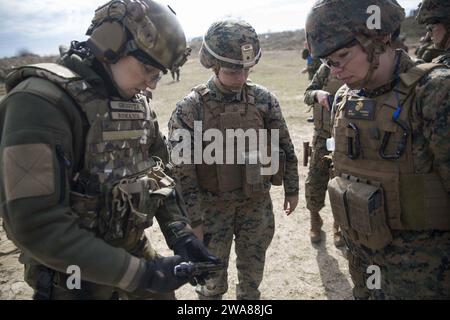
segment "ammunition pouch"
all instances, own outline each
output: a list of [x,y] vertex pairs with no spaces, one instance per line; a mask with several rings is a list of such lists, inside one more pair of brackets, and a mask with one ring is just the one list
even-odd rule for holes
[[331,132],[331,112],[321,105],[317,103],[316,102],[313,106],[313,108],[314,126],[316,130],[323,130],[327,132],[327,133]]
[[254,153],[245,153],[245,164],[243,167],[243,183],[242,188],[247,197],[251,197],[260,194],[264,191],[264,184],[263,177],[261,174],[262,165],[256,158],[256,163],[250,163],[250,159]]
[[73,211],[78,215],[81,227],[93,231],[111,244],[127,248],[132,248],[140,239],[144,230],[152,225],[154,216],[161,205],[163,200],[167,195],[172,193],[175,185],[174,181],[164,173],[164,167],[160,165],[156,165],[149,173],[143,174],[133,177],[122,179],[111,187],[110,191],[104,194],[94,195],[88,195],[75,192],[70,192],[70,204]]
[[391,231],[387,223],[387,216],[384,207],[384,192],[380,185],[373,184],[369,184],[362,180],[349,176],[344,175],[333,178],[328,185],[328,190],[332,206],[332,210],[335,220],[346,232],[352,241],[363,245],[373,250],[381,249],[392,241],[392,236]]

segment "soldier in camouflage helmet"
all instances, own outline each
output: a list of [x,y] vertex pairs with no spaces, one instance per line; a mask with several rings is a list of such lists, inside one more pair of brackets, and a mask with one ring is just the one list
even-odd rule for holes
[[432,62],[432,60],[439,56],[443,54],[445,52],[441,49],[437,49],[434,45],[431,34],[430,32],[427,32],[425,36],[421,38],[420,43],[422,44],[416,49],[415,53],[418,59],[421,59],[426,62]]
[[[394,51],[390,45],[391,37],[404,18],[404,11],[395,0],[324,0],[316,2],[309,14],[306,25],[306,34],[313,55],[321,58],[335,76],[346,84],[336,94],[332,113],[334,148],[333,154],[334,178],[327,184],[333,215],[340,226],[349,250],[349,269],[355,286],[353,292],[355,298],[397,299],[450,299],[450,196],[450,71],[444,65],[416,63],[401,50]],[[370,29],[368,7],[376,4],[380,10],[380,28]],[[380,271],[375,277],[381,281],[381,287],[366,286],[369,275],[373,273],[368,266],[378,266]]]
[[[193,234],[176,190],[174,182],[168,175],[168,153],[166,141],[160,132],[156,116],[150,105],[150,100],[144,92],[155,89],[162,73],[180,67],[186,60],[186,45],[184,33],[171,9],[150,0],[124,0],[109,2],[97,9],[88,34],[88,42],[73,42],[69,50],[61,49],[62,55],[59,64],[41,64],[22,67],[10,75],[6,82],[8,94],[0,103],[1,119],[0,173],[3,226],[8,236],[22,251],[20,260],[25,266],[25,281],[35,290],[34,299],[131,299],[174,298],[173,291],[189,280],[174,276],[174,267],[183,261],[218,261]],[[161,257],[152,248],[144,233],[156,217],[168,244],[175,252],[175,256]],[[68,289],[66,269],[73,265],[78,266],[81,274],[81,288],[76,290]]]
[[[311,224],[310,233],[311,242],[316,243],[321,242],[321,229],[323,222],[320,216],[319,212],[325,205],[325,197],[328,183],[330,176],[330,163],[328,155],[330,154],[326,147],[326,139],[331,138],[330,127],[331,102],[336,92],[344,83],[331,74],[330,70],[327,66],[322,64],[315,76],[305,91],[304,98],[305,103],[313,108],[314,130],[311,159],[307,178],[305,182],[305,190],[306,206],[310,213],[310,220]],[[343,246],[343,242],[338,223],[334,222],[333,229],[334,245],[338,247]]]
[[[185,136],[180,142],[179,131],[187,132],[189,138],[194,137],[194,131],[201,134],[212,128],[224,135],[227,131],[242,130],[255,133],[255,137],[262,139],[261,132],[270,129],[279,130],[280,163],[279,170],[273,175],[262,175],[258,164],[251,165],[248,159],[253,153],[255,146],[249,143],[241,153],[246,164],[231,163],[221,164],[217,161],[211,164],[204,161],[194,163],[193,159],[189,159],[177,167],[177,175],[181,182],[188,213],[195,231],[202,237],[209,250],[227,264],[234,236],[237,259],[238,281],[236,291],[237,299],[260,299],[260,293],[258,288],[262,280],[265,261],[265,253],[274,235],[274,219],[271,199],[269,192],[271,184],[284,185],[285,191],[285,201],[284,210],[288,215],[294,211],[298,203],[299,181],[296,154],[277,98],[266,89],[247,80],[250,68],[257,64],[261,56],[261,51],[258,37],[254,29],[244,21],[225,20],[214,23],[206,33],[200,52],[200,61],[205,68],[212,69],[214,74],[206,83],[196,87],[182,100],[178,102],[169,123],[169,139],[174,151],[185,142]],[[221,299],[228,288],[227,277],[227,270],[222,270],[206,281],[206,285],[198,286],[196,290],[200,299]],[[240,156],[233,148],[232,160]],[[210,145],[204,142],[202,149],[204,153]],[[194,142],[186,146],[194,152]],[[198,128],[199,120],[203,127]],[[230,142],[234,144],[234,137]]]
[[307,61],[305,62],[307,63],[306,68],[301,72],[304,73],[308,72],[308,79],[311,81],[318,70],[321,64],[320,60],[312,57],[309,50],[307,46],[307,42],[305,40],[305,47],[302,52],[302,58]]
[[421,5],[417,15],[417,19],[420,24],[426,24],[428,30],[432,35],[433,42],[436,49],[445,50],[439,57],[432,61],[436,63],[443,63],[450,67],[450,2],[447,0],[424,0]]

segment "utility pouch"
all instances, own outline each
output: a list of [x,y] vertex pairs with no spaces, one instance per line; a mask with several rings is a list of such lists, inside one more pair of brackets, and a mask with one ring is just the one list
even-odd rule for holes
[[243,167],[243,185],[242,187],[244,192],[248,197],[252,197],[256,194],[260,194],[263,190],[263,178],[261,174],[261,170],[262,166],[258,158],[258,151],[248,152],[244,153],[245,164]]
[[351,182],[347,189],[346,196],[348,208],[348,215],[351,228],[355,230],[358,234],[360,243],[371,249],[376,250],[382,248],[392,241],[392,235],[386,219],[386,212],[384,208],[384,193],[382,188],[377,186],[359,182]]
[[339,225],[342,229],[348,230],[350,226],[348,216],[348,209],[346,195],[347,190],[351,182],[347,179],[345,179],[339,176],[336,176],[329,182],[328,187],[328,191],[334,219]]
[[86,229],[91,230],[95,229],[98,225],[98,213],[100,209],[101,205],[100,198],[99,196],[92,196],[79,193],[72,191],[70,193],[70,204],[71,208],[79,218],[80,224],[81,227]]

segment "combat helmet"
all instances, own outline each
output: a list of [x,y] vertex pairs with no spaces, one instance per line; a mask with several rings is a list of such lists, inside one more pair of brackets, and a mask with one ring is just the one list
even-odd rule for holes
[[379,65],[380,55],[385,52],[389,42],[386,38],[391,39],[397,35],[400,31],[401,24],[405,17],[404,9],[398,4],[396,0],[319,0],[314,5],[307,18],[306,25],[306,37],[312,56],[319,58],[323,58],[344,47],[353,45],[359,43],[365,50],[370,67],[364,79],[360,82],[352,84],[355,88],[363,87],[370,82],[372,76]]
[[183,65],[186,61],[190,51],[186,46],[186,40],[184,32],[176,17],[175,13],[169,6],[165,6],[151,0],[113,0],[98,8],[87,32],[88,37],[87,45],[100,61],[108,63],[114,63],[124,56],[131,54],[143,62],[156,67],[166,73],[167,69],[174,70]]
[[[319,58],[325,57],[357,39],[370,55],[373,49],[374,39],[387,35],[392,35],[399,29],[405,16],[404,9],[394,0],[319,0],[314,5],[307,18],[306,27],[306,36],[312,55]],[[378,25],[370,26],[371,10],[376,13],[379,7],[380,13],[380,20]]]
[[424,0],[421,4],[416,18],[419,24],[424,24],[443,23],[450,26],[450,0]]
[[440,43],[435,43],[435,47],[439,49],[447,49],[446,45],[450,37],[450,0],[424,0],[421,4],[416,18],[419,24],[434,24],[441,23],[446,27],[446,32]]
[[257,64],[261,56],[261,51],[259,39],[255,30],[251,25],[244,21],[232,20],[224,20],[213,23],[205,34],[200,52],[200,61],[203,66],[208,69],[214,67],[223,67],[236,69],[252,67]]

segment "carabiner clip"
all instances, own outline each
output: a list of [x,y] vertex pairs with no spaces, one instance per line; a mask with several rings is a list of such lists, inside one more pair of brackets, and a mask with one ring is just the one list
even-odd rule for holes
[[358,127],[354,124],[353,123],[349,123],[346,128],[349,128],[355,131],[355,143],[353,143],[353,137],[347,137],[347,141],[348,147],[347,155],[350,159],[354,160],[358,158],[359,158],[361,149],[360,140],[360,136]]
[[382,159],[389,160],[396,160],[400,158],[403,154],[406,148],[408,138],[409,134],[409,129],[405,123],[403,123],[403,121],[399,119],[393,118],[393,121],[403,130],[402,137],[397,146],[396,150],[394,154],[385,154],[386,149],[389,143],[391,132],[385,132],[379,152],[379,154]]

